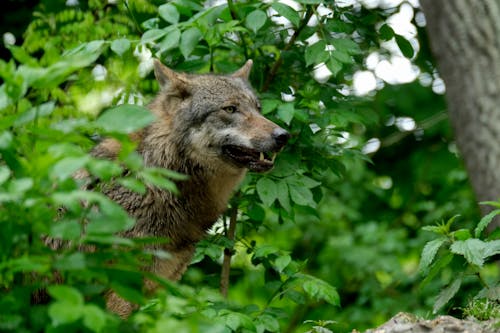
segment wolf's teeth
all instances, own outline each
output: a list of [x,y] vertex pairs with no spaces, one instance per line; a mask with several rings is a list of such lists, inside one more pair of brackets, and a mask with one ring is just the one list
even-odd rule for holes
[[272,156],[271,162],[272,160],[273,164],[275,160],[277,155],[275,152]]
[[263,152],[260,152],[260,161],[264,161],[265,157]]

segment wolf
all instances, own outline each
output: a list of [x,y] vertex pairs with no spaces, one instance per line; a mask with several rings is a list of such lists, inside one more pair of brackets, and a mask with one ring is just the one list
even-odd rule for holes
[[[137,143],[137,151],[142,157],[146,166],[166,168],[187,175],[188,179],[177,183],[178,195],[150,185],[145,194],[140,194],[118,185],[113,185],[103,190],[107,196],[119,204],[136,220],[136,224],[124,234],[128,237],[167,237],[169,242],[157,247],[170,253],[170,259],[155,258],[151,266],[146,269],[168,280],[178,280],[186,270],[194,252],[196,243],[202,239],[225,210],[232,193],[245,176],[248,170],[256,172],[266,172],[272,168],[277,153],[283,149],[290,137],[288,132],[262,115],[260,102],[249,82],[252,60],[248,60],[240,69],[229,75],[204,74],[199,75],[176,72],[155,59],[154,72],[161,90],[148,107],[157,120],[133,136]],[[115,139],[106,139],[94,148],[92,155],[113,160],[120,151],[120,145]],[[122,316],[127,316],[132,311],[132,306],[113,293],[107,297],[108,308]],[[147,288],[155,288],[152,282],[146,281]]]

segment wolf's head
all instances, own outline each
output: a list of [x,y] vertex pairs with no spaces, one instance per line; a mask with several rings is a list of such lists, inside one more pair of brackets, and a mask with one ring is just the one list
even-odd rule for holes
[[248,78],[253,62],[249,59],[244,66],[231,75],[193,75],[175,72],[155,60],[155,75],[162,89],[159,95],[153,104],[151,109],[163,120],[163,126],[171,126],[170,134],[176,133],[177,150],[204,166],[219,169],[248,169],[259,172],[267,171],[273,167],[275,156],[287,142],[290,136],[287,131],[262,116],[260,104],[249,83]]

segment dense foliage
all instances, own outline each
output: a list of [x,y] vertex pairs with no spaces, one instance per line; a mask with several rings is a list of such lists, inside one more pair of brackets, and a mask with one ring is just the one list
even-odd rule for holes
[[[209,6],[198,0],[150,1],[57,1],[41,0],[23,36],[22,44],[6,43],[11,57],[0,61],[0,190],[0,289],[0,330],[17,332],[40,331],[61,332],[82,331],[158,332],[168,330],[214,332],[287,332],[329,329],[339,332],[376,326],[401,310],[429,317],[433,310],[459,315],[473,296],[499,302],[499,268],[491,261],[498,252],[498,233],[487,236],[482,232],[493,215],[480,219],[445,116],[443,97],[431,89],[438,80],[422,30],[413,44],[386,23],[400,8],[370,8],[355,4],[301,0],[294,3],[247,1],[217,2]],[[276,169],[265,175],[249,174],[231,202],[227,213],[207,240],[199,244],[194,262],[179,284],[161,280],[140,270],[144,262],[166,253],[152,253],[144,246],[158,239],[125,239],[116,235],[134,223],[119,206],[97,191],[81,191],[82,180],[72,176],[83,167],[102,185],[112,180],[143,194],[147,183],[175,191],[173,180],[181,180],[183,175],[144,166],[127,134],[147,125],[152,120],[142,107],[159,88],[151,73],[153,56],[178,71],[227,73],[237,69],[248,59],[255,60],[251,80],[262,101],[263,114],[293,133],[291,142],[278,158]],[[355,72],[368,70],[367,57],[375,52],[381,61],[405,55],[420,72],[419,80],[397,85],[379,78],[375,92],[358,95],[353,87]],[[140,305],[140,310],[125,321],[106,311],[103,294],[109,289]],[[96,140],[109,135],[123,142],[118,161],[100,160],[87,155]],[[157,280],[164,286],[155,296],[141,293],[144,276]],[[233,253],[230,276],[220,274],[224,253]],[[63,248],[55,251],[45,245],[46,236],[67,242]],[[218,290],[221,280],[229,283],[227,300]],[[31,305],[34,297],[50,298],[48,304]],[[237,220],[236,234],[232,234],[230,225]],[[458,226],[456,231],[449,229],[453,220]],[[435,240],[429,230],[440,234]]]

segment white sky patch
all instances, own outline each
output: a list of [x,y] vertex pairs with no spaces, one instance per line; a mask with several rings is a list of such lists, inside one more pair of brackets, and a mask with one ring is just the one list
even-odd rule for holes
[[397,117],[395,123],[396,127],[401,131],[412,131],[416,129],[416,123],[414,119],[410,117]]
[[397,84],[408,83],[413,81],[417,78],[420,73],[420,71],[417,66],[413,65],[410,60],[404,57],[400,56],[393,56],[388,60],[383,60],[378,63],[375,69],[376,76],[382,79],[386,82],[390,84]]
[[107,75],[107,69],[103,66],[99,64],[98,64],[93,68],[91,73],[94,78],[95,81],[104,81]]
[[16,37],[11,32],[7,32],[3,34],[3,42],[5,46],[8,46],[15,45],[16,41]]
[[434,80],[432,84],[432,89],[434,93],[439,94],[444,94],[446,91],[446,87],[444,81],[440,78],[439,77],[435,79]]
[[355,94],[359,96],[365,95],[369,93],[377,88],[377,81],[375,76],[372,71],[359,71],[354,74],[353,79],[353,85]]
[[381,141],[377,138],[370,138],[365,144],[362,149],[362,153],[366,154],[366,155],[375,153],[375,152],[379,150],[381,146]]

